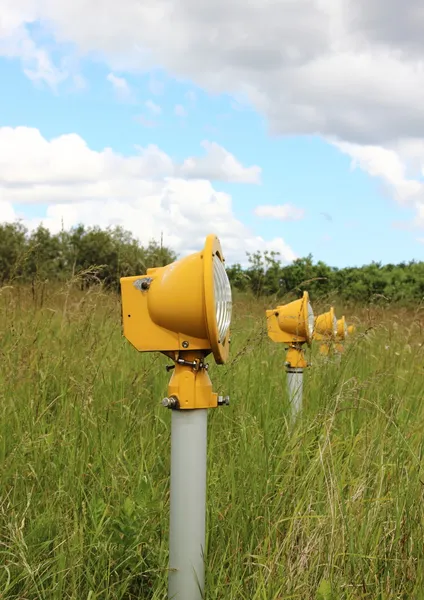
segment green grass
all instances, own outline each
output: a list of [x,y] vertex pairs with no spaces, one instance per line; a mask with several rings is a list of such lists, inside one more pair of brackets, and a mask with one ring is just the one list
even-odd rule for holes
[[[290,428],[284,369],[284,350],[266,337],[263,304],[240,299],[235,307],[230,364],[220,367],[210,364],[215,391],[231,395],[231,406],[210,410],[208,447],[207,600],[348,599],[392,600],[424,598],[424,474],[422,470],[424,446],[424,347],[419,314],[374,309],[355,315],[364,327],[347,346],[340,362],[323,359],[314,348],[305,378],[304,412],[294,428]],[[167,578],[170,441],[170,412],[159,405],[167,390],[166,357],[138,354],[122,336],[119,300],[102,292],[78,293],[65,289],[42,299],[23,289],[4,289],[0,291],[0,593],[1,599],[95,600],[166,599]]]

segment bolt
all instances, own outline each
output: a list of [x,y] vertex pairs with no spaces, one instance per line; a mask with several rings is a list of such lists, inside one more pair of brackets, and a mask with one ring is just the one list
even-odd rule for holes
[[188,348],[189,346],[189,342],[185,341],[182,342],[182,347],[184,348]]
[[172,396],[171,397],[167,397],[162,400],[162,405],[167,408],[172,408],[176,407],[178,402],[176,397]]
[[229,405],[230,401],[230,397],[228,396],[219,396],[218,399],[218,405],[220,406],[225,405]]

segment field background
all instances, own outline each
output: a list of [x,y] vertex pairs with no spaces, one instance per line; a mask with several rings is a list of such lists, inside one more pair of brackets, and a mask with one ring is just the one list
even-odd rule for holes
[[[322,359],[315,347],[307,353],[313,365],[305,372],[303,416],[293,430],[289,429],[283,348],[267,339],[264,311],[270,304],[238,294],[235,299],[230,362],[219,368],[210,360],[214,390],[231,396],[230,406],[209,411],[208,518],[206,595],[208,600],[346,599],[424,599],[424,474],[422,469],[424,444],[424,308],[373,307],[347,310],[336,304],[336,312],[359,326],[340,361]],[[122,336],[119,296],[94,288],[82,293],[68,284],[54,290],[5,285],[0,291],[0,593],[1,599],[95,600],[166,599],[167,579],[170,440],[170,412],[159,405],[167,390],[166,357],[138,354]],[[315,313],[329,309],[312,298]]]

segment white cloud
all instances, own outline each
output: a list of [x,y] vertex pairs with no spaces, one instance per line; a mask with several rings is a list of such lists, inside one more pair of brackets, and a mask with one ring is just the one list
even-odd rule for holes
[[182,118],[187,116],[187,112],[183,105],[179,104],[175,106],[174,111],[175,115]]
[[58,41],[74,43],[81,54],[92,53],[102,58],[115,70],[132,70],[165,69],[182,79],[189,80],[213,92],[223,92],[246,98],[267,115],[274,131],[286,134],[319,133],[356,143],[381,145],[398,137],[424,136],[424,46],[422,35],[424,23],[420,0],[410,0],[407,12],[400,5],[401,0],[376,1],[352,0],[252,0],[241,8],[240,0],[217,0],[201,4],[188,0],[175,0],[144,0],[142,4],[133,0],[104,0],[100,20],[97,5],[81,0],[26,0],[18,3],[7,1],[8,30],[16,31],[38,18],[48,25]]
[[[62,228],[62,220],[66,228],[81,223],[105,227],[109,225],[118,224],[131,231],[145,244],[153,237],[159,239],[162,231],[166,244],[183,254],[201,246],[207,233],[214,232],[220,236],[228,262],[245,261],[245,251],[272,249],[281,252],[282,260],[289,261],[296,257],[281,237],[268,241],[256,236],[236,218],[233,212],[231,196],[215,190],[209,181],[202,179],[182,179],[178,167],[169,156],[153,145],[138,150],[133,156],[124,157],[107,148],[100,152],[90,149],[83,139],[74,133],[49,140],[45,139],[38,130],[25,127],[11,128],[0,128],[0,195],[3,201],[0,207],[2,220],[14,218],[13,204],[48,204],[47,213],[42,222],[54,232]],[[26,225],[36,227],[41,219],[26,219]],[[224,164],[223,176],[228,174]]]
[[36,44],[26,24],[37,21],[52,33],[57,41],[74,44],[79,55],[94,55],[103,59],[112,70],[145,72],[151,69],[164,69],[182,80],[188,80],[213,93],[225,93],[248,102],[267,117],[272,132],[280,134],[316,134],[351,145],[338,147],[342,152],[354,153],[362,168],[383,180],[398,200],[419,206],[422,201],[421,180],[410,176],[410,166],[417,158],[408,157],[395,146],[396,140],[410,140],[410,146],[424,144],[424,13],[421,0],[410,0],[406,11],[401,0],[253,0],[242,5],[239,0],[218,0],[202,3],[185,0],[174,0],[120,0],[103,0],[100,20],[97,5],[83,0],[3,0],[1,12],[0,55],[21,58],[28,76],[37,81],[43,81],[54,87],[68,76],[65,65],[56,66],[47,50]]
[[414,208],[418,214],[411,225],[424,228],[424,181],[419,178],[424,172],[424,142],[406,139],[397,141],[391,148],[384,148],[380,146],[360,145],[343,142],[333,142],[338,149],[352,158],[351,168],[358,167],[370,175],[378,178],[382,181],[390,195],[401,205]]
[[202,157],[191,157],[186,159],[181,166],[181,175],[186,176],[216,180],[221,178],[229,182],[247,183],[256,184],[260,183],[261,168],[257,166],[244,167],[230,152],[216,143],[207,141],[203,141],[201,145],[206,149],[206,155]]
[[145,103],[146,108],[152,113],[156,115],[157,115],[161,114],[162,110],[160,106],[152,101],[153,100],[147,100]]
[[111,83],[114,89],[118,96],[122,99],[127,99],[131,97],[132,93],[127,81],[124,77],[120,77],[110,72],[107,76],[107,80]]
[[0,224],[3,223],[9,223],[14,222],[17,218],[17,216],[13,207],[11,203],[9,202],[1,201],[0,199]]
[[283,205],[260,205],[255,208],[254,212],[258,217],[263,218],[267,218],[284,221],[293,221],[300,220],[304,218],[305,213],[304,209],[302,209],[287,203]]
[[25,20],[31,21],[36,18],[36,13],[30,1],[17,6],[14,2],[3,1],[0,10],[0,57],[21,60],[24,74],[36,84],[43,83],[56,91],[58,85],[67,79],[69,74],[65,66],[65,60],[59,67],[54,64],[48,51],[36,43],[31,37],[25,24]]

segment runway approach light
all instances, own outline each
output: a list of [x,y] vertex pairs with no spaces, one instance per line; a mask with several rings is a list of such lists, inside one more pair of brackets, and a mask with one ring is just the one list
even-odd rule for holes
[[317,316],[315,320],[314,339],[321,342],[320,349],[320,354],[328,355],[330,351],[331,345],[336,340],[338,329],[338,324],[334,309],[332,306],[330,310]]
[[348,335],[348,330],[346,321],[345,316],[342,316],[341,318],[337,320],[337,339],[342,341],[345,340]]
[[176,409],[212,408],[221,403],[212,389],[204,358],[212,352],[216,363],[223,364],[228,359],[230,342],[230,325],[232,313],[232,297],[230,284],[225,270],[222,249],[218,238],[212,234],[207,237],[203,250],[163,267],[148,269],[145,276],[125,277],[121,279],[122,309],[124,335],[139,352],[159,351],[174,360],[175,371],[169,384],[168,395],[163,405]]
[[290,404],[294,415],[301,410],[303,390],[303,371],[308,365],[303,352],[304,343],[310,345],[313,337],[314,319],[313,310],[309,300],[309,294],[305,291],[301,299],[279,306],[275,309],[266,311],[268,335],[273,342],[286,344],[287,353],[285,363]]
[[343,342],[348,336],[348,329],[346,321],[345,316],[343,316],[337,320],[337,332],[335,348],[336,352],[340,353],[344,353],[344,345],[340,342]]
[[205,359],[211,352],[217,364],[225,363],[229,355],[232,308],[232,296],[230,284],[224,265],[224,259],[219,239],[214,235],[209,235],[202,250],[163,267],[148,269],[145,275],[121,278],[122,313],[124,337],[140,352],[160,352],[172,359],[175,364],[167,366],[167,370],[174,370],[168,386],[168,395],[161,403],[172,410],[171,425],[171,472],[168,597],[186,600],[201,600],[204,596],[204,566],[206,495],[207,435],[207,409],[229,404],[229,398],[220,396],[213,392]]
[[356,331],[356,326],[352,324],[347,327],[348,334],[349,336],[354,334]]
[[125,277],[121,279],[121,285],[124,335],[137,350],[142,352],[159,351],[176,360],[182,352],[196,352],[203,357],[212,352],[217,363],[224,364],[229,354],[229,332],[232,310],[232,298],[230,284],[225,270],[222,250],[218,238],[212,234],[207,237],[203,250],[163,267],[148,269],[145,276]]

